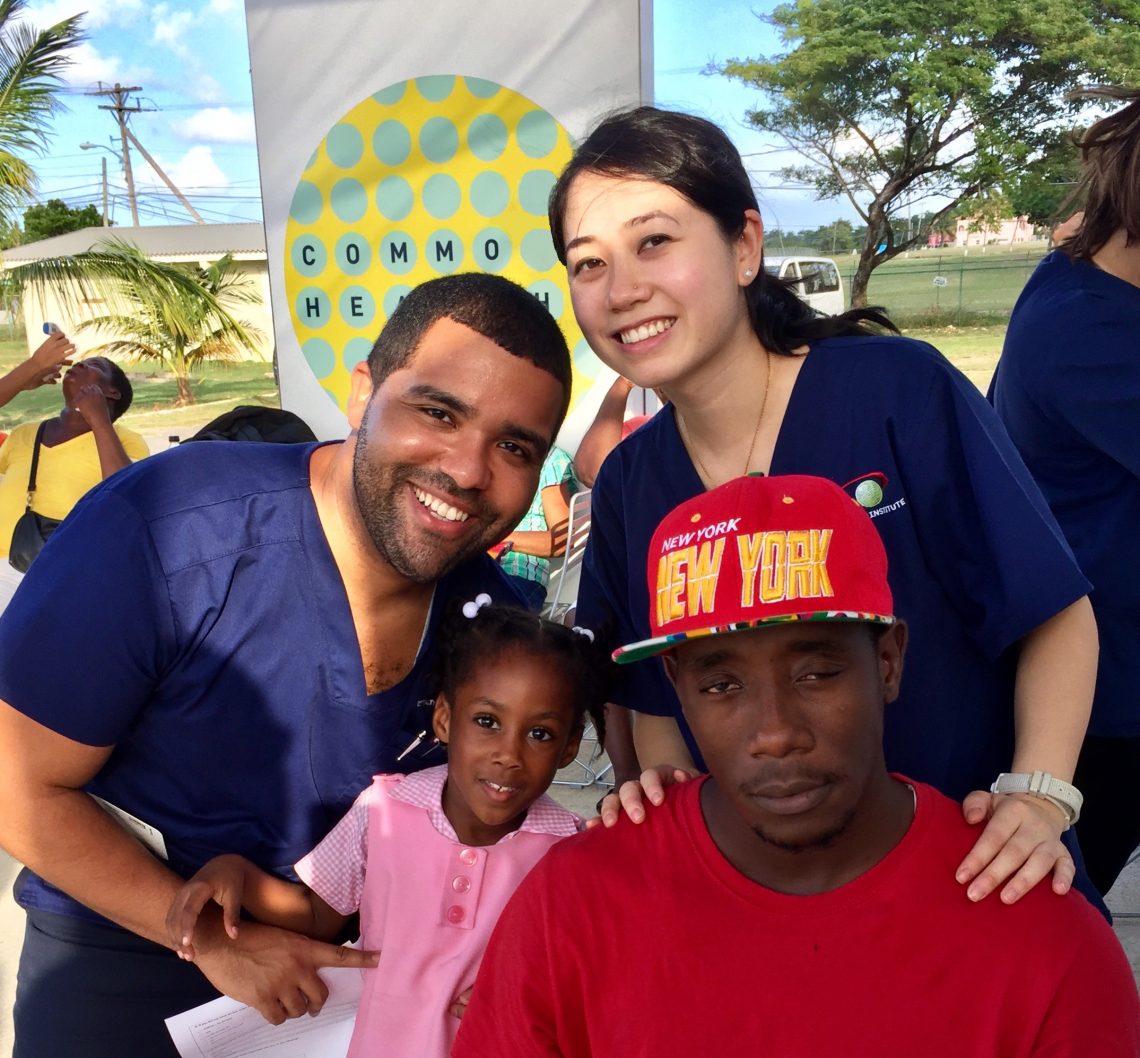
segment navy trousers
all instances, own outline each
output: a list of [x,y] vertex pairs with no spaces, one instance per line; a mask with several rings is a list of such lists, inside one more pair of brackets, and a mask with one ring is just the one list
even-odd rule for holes
[[164,1023],[165,1018],[213,999],[220,995],[193,964],[182,961],[168,949],[109,925],[29,909],[18,975],[14,1012],[15,1044],[12,1058],[60,1058],[71,1055],[84,1058],[178,1058]]

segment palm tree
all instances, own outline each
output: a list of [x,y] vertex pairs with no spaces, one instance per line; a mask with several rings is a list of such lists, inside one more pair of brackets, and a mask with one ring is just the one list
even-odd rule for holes
[[53,117],[64,108],[57,95],[65,68],[71,63],[70,51],[85,38],[81,30],[81,15],[69,17],[46,29],[39,30],[20,20],[26,0],[0,0],[0,217],[14,219],[36,185],[34,170],[23,155],[42,152],[46,147]]
[[51,289],[75,310],[94,303],[104,302],[108,311],[78,324],[76,331],[99,330],[114,336],[91,352],[158,361],[176,377],[179,405],[195,402],[189,376],[207,360],[236,359],[262,336],[257,328],[233,315],[244,305],[260,304],[261,298],[250,278],[237,269],[230,254],[209,265],[195,266],[151,260],[133,243],[107,239],[88,252],[33,262],[13,270],[18,279],[42,292]]

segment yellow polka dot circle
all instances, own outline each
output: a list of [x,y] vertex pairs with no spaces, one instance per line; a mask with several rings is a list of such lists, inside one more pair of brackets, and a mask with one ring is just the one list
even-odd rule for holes
[[286,233],[285,279],[291,317],[304,358],[325,391],[344,409],[352,366],[365,359],[375,338],[403,295],[423,281],[453,272],[486,271],[516,280],[543,301],[558,321],[573,353],[576,399],[599,366],[573,319],[564,268],[557,262],[545,218],[548,192],[573,152],[568,135],[553,117],[523,96],[491,81],[437,74],[394,84],[363,100],[330,129],[311,158],[294,193]]

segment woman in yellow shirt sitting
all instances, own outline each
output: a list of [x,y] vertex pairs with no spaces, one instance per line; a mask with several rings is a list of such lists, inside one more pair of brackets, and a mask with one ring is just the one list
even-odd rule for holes
[[[119,366],[102,357],[89,357],[72,365],[62,377],[63,407],[58,415],[45,421],[38,465],[33,510],[49,519],[63,519],[86,492],[111,474],[150,453],[145,440],[135,432],[113,424],[129,408],[133,394],[129,380]],[[0,555],[6,563],[14,525],[26,508],[29,472],[39,423],[28,423],[14,428],[0,447]],[[6,403],[14,393],[54,381],[74,347],[57,331],[29,359],[0,381],[0,402]],[[8,600],[0,597],[1,608]]]

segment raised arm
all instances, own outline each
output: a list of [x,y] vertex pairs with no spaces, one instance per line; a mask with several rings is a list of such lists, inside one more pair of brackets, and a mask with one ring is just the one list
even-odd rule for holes
[[620,441],[628,397],[634,387],[632,381],[618,375],[604,398],[592,423],[582,438],[574,457],[574,470],[576,478],[586,487],[592,487],[602,463],[608,454]]
[[33,352],[29,358],[0,378],[0,406],[6,405],[20,392],[34,389],[46,384],[56,384],[59,380],[62,368],[76,352],[74,344],[61,332],[55,331]]
[[129,465],[131,460],[114,428],[105,394],[97,384],[92,383],[82,387],[74,397],[72,403],[75,409],[82,415],[93,435],[99,457],[101,474],[104,479]]

